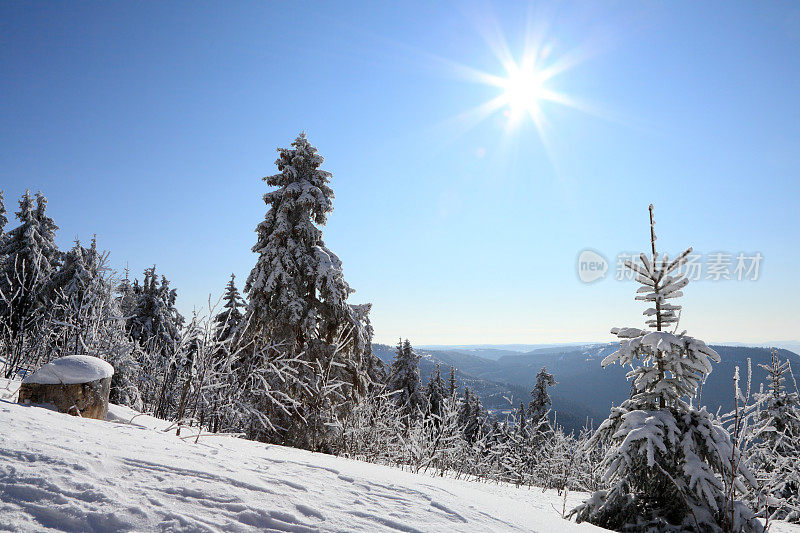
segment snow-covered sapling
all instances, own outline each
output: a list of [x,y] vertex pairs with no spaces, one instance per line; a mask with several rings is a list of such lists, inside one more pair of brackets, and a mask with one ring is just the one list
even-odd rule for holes
[[602,465],[608,490],[598,490],[585,502],[570,513],[577,519],[619,531],[681,531],[685,530],[755,532],[764,530],[747,505],[734,500],[735,492],[722,480],[728,480],[741,495],[747,491],[743,480],[754,486],[755,478],[739,459],[728,432],[703,408],[699,410],[689,403],[710,371],[712,361],[719,362],[720,356],[702,341],[666,328],[678,325],[680,306],[669,302],[680,296],[688,281],[680,269],[691,252],[691,247],[671,260],[656,251],[652,204],[650,210],[651,256],[640,254],[641,264],[626,261],[641,285],[636,299],[652,304],[644,313],[649,329],[615,328],[611,331],[620,338],[619,349],[603,360],[603,367],[615,362],[632,367],[627,378],[633,380],[634,391],[631,398],[614,408],[590,441],[590,445],[603,444],[608,446]]

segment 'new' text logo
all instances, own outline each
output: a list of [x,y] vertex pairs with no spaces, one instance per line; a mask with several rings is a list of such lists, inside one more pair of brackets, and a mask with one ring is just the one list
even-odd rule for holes
[[585,283],[591,283],[604,278],[608,270],[608,261],[600,254],[592,250],[582,250],[578,257],[577,266],[579,280]]

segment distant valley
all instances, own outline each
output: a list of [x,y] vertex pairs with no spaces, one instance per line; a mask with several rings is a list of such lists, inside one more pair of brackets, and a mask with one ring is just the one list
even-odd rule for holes
[[[524,352],[499,346],[419,348],[421,379],[426,384],[437,362],[445,379],[452,364],[456,369],[456,375],[460,388],[467,386],[478,392],[485,407],[496,414],[529,401],[536,374],[544,365],[559,383],[550,390],[559,423],[568,429],[577,430],[589,421],[595,426],[606,417],[612,404],[618,405],[629,396],[630,385],[625,376],[629,369],[615,364],[602,369],[601,360],[617,349],[617,343],[579,345],[553,345]],[[714,412],[720,407],[725,412],[733,407],[733,378],[735,366],[739,366],[744,379],[747,374],[747,358],[752,360],[754,393],[765,376],[765,371],[758,367],[758,363],[768,363],[770,356],[768,348],[723,345],[711,345],[723,359],[714,368],[702,390],[701,403]],[[778,349],[781,360],[789,359],[796,376],[800,380],[800,356],[790,350]],[[394,356],[394,347],[376,344],[373,351],[384,361],[390,363]],[[788,388],[794,388],[794,383],[787,383]]]

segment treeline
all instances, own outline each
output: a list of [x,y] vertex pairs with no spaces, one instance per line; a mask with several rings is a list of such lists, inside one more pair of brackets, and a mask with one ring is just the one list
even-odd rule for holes
[[544,368],[539,372],[527,406],[523,400],[502,419],[487,415],[477,394],[466,387],[461,389],[455,378],[455,369],[451,366],[448,379],[443,379],[438,364],[426,385],[422,387],[418,367],[419,358],[407,340],[398,344],[387,381],[357,407],[345,423],[343,445],[340,453],[361,460],[405,467],[415,472],[425,471],[448,476],[554,489],[563,494],[570,490],[592,491],[601,487],[600,472],[601,447],[586,446],[591,433],[587,427],[577,435],[563,431],[550,409],[551,401],[547,388],[557,383]]

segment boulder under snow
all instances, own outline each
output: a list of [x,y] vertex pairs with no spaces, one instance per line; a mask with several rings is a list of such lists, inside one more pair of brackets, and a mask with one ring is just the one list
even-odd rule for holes
[[50,404],[55,406],[59,411],[77,416],[99,419],[105,419],[107,415],[111,380],[114,370],[110,364],[98,358],[86,355],[72,355],[57,359],[43,366],[38,370],[24,379],[19,391],[18,403],[35,404]]

